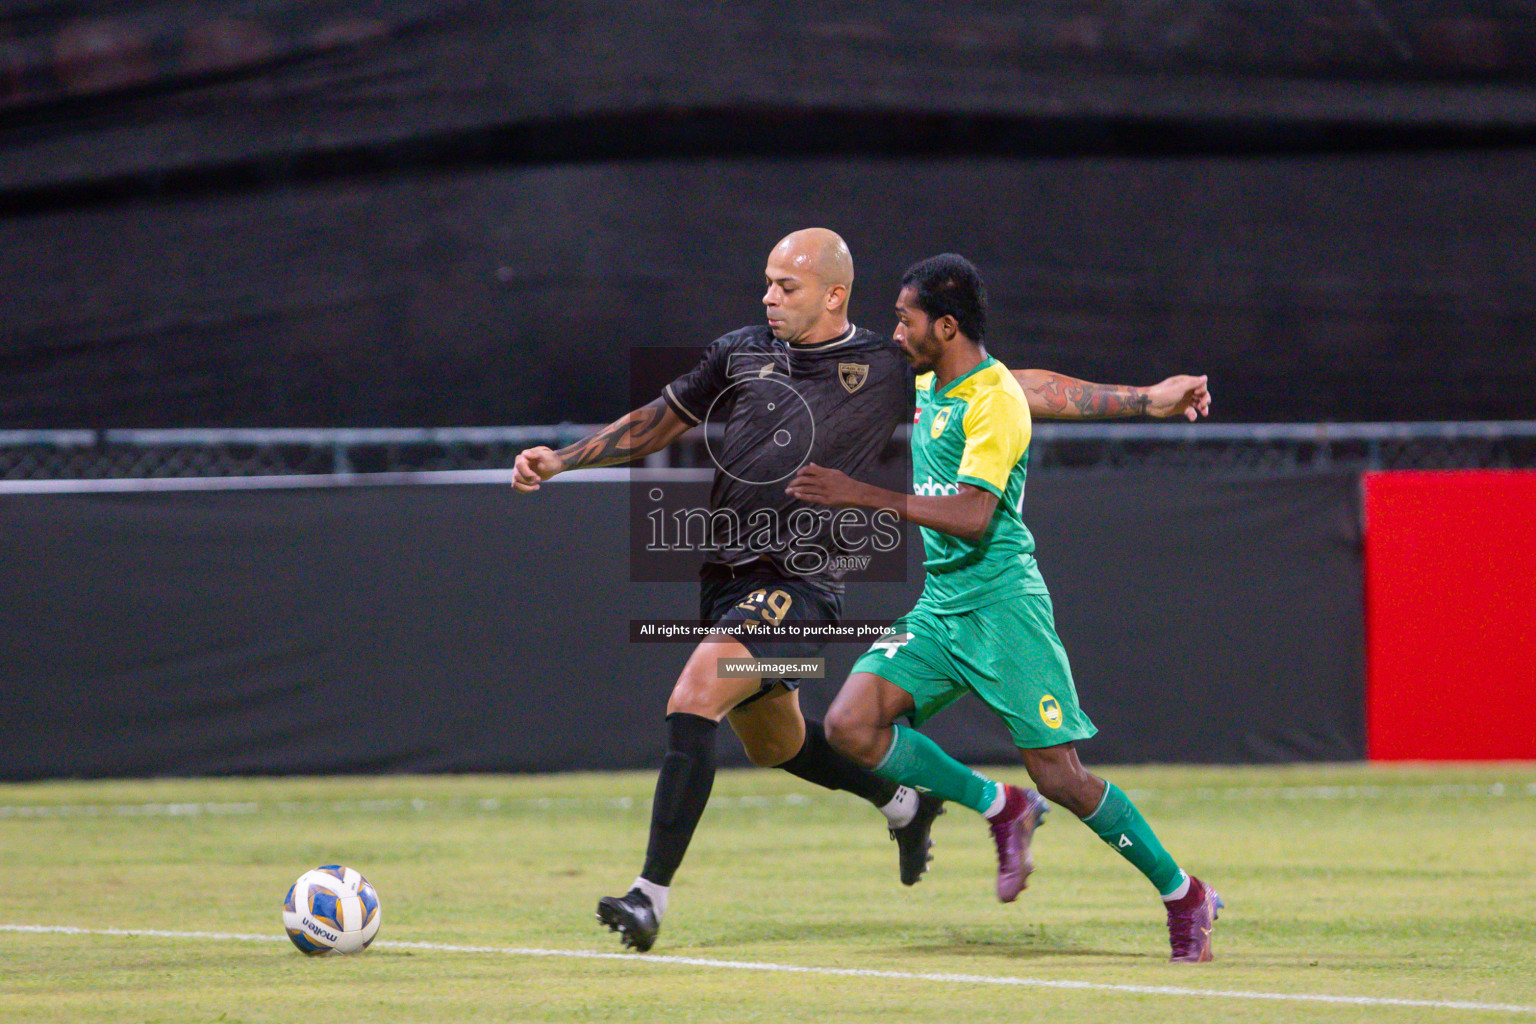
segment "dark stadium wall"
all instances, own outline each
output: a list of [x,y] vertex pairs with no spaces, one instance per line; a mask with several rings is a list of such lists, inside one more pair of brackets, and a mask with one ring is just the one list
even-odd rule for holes
[[1088,379],[1150,383],[1176,371],[1210,373],[1224,420],[1354,420],[1523,418],[1536,374],[1535,208],[1525,184],[1536,178],[1536,155],[1515,153],[1300,156],[1277,162],[1201,157],[1071,160],[966,157],[658,160],[404,173],[0,218],[6,330],[0,336],[0,428],[210,426],[415,426],[608,421],[628,409],[628,365],[649,346],[696,346],[761,317],[760,272],[770,246],[793,227],[827,223],[847,237],[859,268],[851,309],[855,322],[885,331],[902,269],[936,250],[966,253],[985,271],[994,310],[988,344],[1007,365],[1052,367]]
[[[398,771],[527,771],[653,767],[663,755],[661,717],[687,646],[629,642],[629,620],[696,616],[696,586],[628,583],[628,520],[624,484],[562,483],[525,498],[498,487],[467,486],[11,497],[0,499],[0,527],[11,561],[0,587],[8,622],[0,634],[1,778]],[[1345,474],[1267,480],[1052,472],[1030,480],[1029,515],[1084,704],[1102,732],[1083,749],[1090,761],[1228,762],[1359,759],[1364,747],[1357,479]],[[967,700],[936,719],[929,731],[958,755],[976,762],[1014,762],[1005,732],[977,702]],[[846,617],[890,620],[912,604],[921,574],[913,551],[908,582],[851,586]],[[805,686],[807,707],[824,709],[862,644],[830,649],[827,681]],[[734,742],[721,744],[730,764],[746,763]]]
[[[713,144],[741,147],[755,141],[729,126],[794,126],[797,113],[898,115],[884,128],[939,129],[942,144],[964,143],[965,116],[1034,117],[1037,135],[1063,120],[1088,122],[1104,133],[1146,122],[1170,145],[1222,136],[1228,145],[1314,144],[1318,128],[1345,129],[1344,137],[1379,141],[1372,131],[1529,128],[1536,104],[1527,87],[1536,76],[1536,17],[1522,4],[1436,10],[1405,0],[1327,10],[1225,1],[1131,9],[964,0],[939,6],[903,1],[829,0],[793,19],[765,0],[729,0],[701,5],[563,0],[559,3],[502,4],[476,0],[394,0],[388,4],[335,0],[249,0],[235,10],[171,0],[113,4],[0,0],[0,108],[7,116],[0,190],[57,189],[90,196],[157,176],[193,174],[250,168],[276,156],[309,171],[339,153],[356,165],[404,140],[452,155],[498,154],[488,133],[536,129],[514,154],[538,159],[562,150],[653,153]],[[834,131],[817,137],[758,137],[759,151],[843,145]],[[708,111],[726,116],[710,125],[694,120]],[[892,143],[876,134],[858,144]]]
[[1004,362],[1046,365],[1092,379],[1153,380],[1176,370],[1211,372],[1228,420],[1522,418],[1535,380],[1536,236],[1536,18],[1512,4],[1445,13],[1388,1],[1318,17],[1296,6],[1214,3],[1107,12],[1090,6],[831,2],[803,19],[754,0],[704,5],[492,4],[471,0],[410,0],[389,5],[256,0],[228,13],[170,0],[130,5],[26,4],[0,4],[0,427],[463,425],[605,420],[622,410],[625,360],[636,345],[697,345],[759,316],[757,281],[768,246],[791,229],[821,222],[846,234],[859,265],[855,320],[882,329],[901,268],[932,251],[961,250],[988,273],[997,314],[991,340]]

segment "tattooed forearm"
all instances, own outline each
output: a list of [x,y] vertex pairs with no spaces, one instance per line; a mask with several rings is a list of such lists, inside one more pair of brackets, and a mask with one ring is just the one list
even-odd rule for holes
[[1113,418],[1145,415],[1150,404],[1146,388],[1097,384],[1052,374],[1024,389],[1036,412],[1057,418]]
[[666,442],[661,436],[661,429],[668,410],[663,400],[658,399],[598,432],[557,452],[566,470],[616,465],[642,457],[663,447]]

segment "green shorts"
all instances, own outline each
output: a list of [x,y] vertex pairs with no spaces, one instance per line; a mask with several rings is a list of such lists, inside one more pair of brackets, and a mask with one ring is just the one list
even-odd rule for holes
[[1046,747],[1089,738],[1098,731],[1079,706],[1066,653],[1056,633],[1050,596],[1030,593],[966,612],[939,615],[919,604],[857,660],[851,671],[879,675],[912,695],[916,707],[910,718],[916,727],[967,693],[972,691],[1002,718],[1020,748]]

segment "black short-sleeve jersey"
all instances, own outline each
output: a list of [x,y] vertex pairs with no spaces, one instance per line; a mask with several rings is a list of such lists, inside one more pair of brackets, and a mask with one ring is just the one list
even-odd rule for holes
[[[828,509],[792,499],[783,491],[797,470],[809,461],[860,478],[875,465],[897,425],[910,420],[915,379],[904,353],[889,339],[853,326],[837,339],[811,345],[792,345],[774,337],[767,325],[740,328],[711,342],[695,368],[663,388],[665,402],[686,422],[721,425],[724,437],[708,442],[716,470],[711,491],[712,509],[728,509],[742,528],[734,537],[715,535],[716,545],[705,561],[734,566],[767,555],[783,574],[836,582],[843,574],[833,568],[809,572],[791,556],[811,539],[827,552],[835,552]],[[825,531],[812,536],[803,517],[791,528],[791,516],[808,509]],[[777,539],[751,526],[771,519],[780,527]]]

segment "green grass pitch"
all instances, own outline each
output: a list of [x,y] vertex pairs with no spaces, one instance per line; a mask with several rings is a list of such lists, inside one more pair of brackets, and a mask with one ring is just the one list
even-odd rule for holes
[[[927,878],[910,890],[897,883],[895,850],[877,813],[849,796],[815,790],[780,772],[723,772],[672,896],[668,917],[651,959],[628,954],[592,918],[597,897],[627,889],[643,853],[652,780],[650,774],[186,780],[0,785],[0,1021],[296,1021],[852,1021],[899,1022],[1136,1021],[1536,1021],[1536,765],[1104,769],[1137,801],[1176,858],[1219,888],[1229,905],[1216,929],[1215,964],[1169,966],[1161,907],[1143,878],[1065,812],[1054,811],[1036,839],[1037,874],[1015,905],[994,902],[990,840],[978,818],[956,807],[936,823],[937,857]],[[385,916],[377,945],[359,957],[305,959],[282,938],[280,899],[301,870],[335,861],[360,868],[378,888]]]

